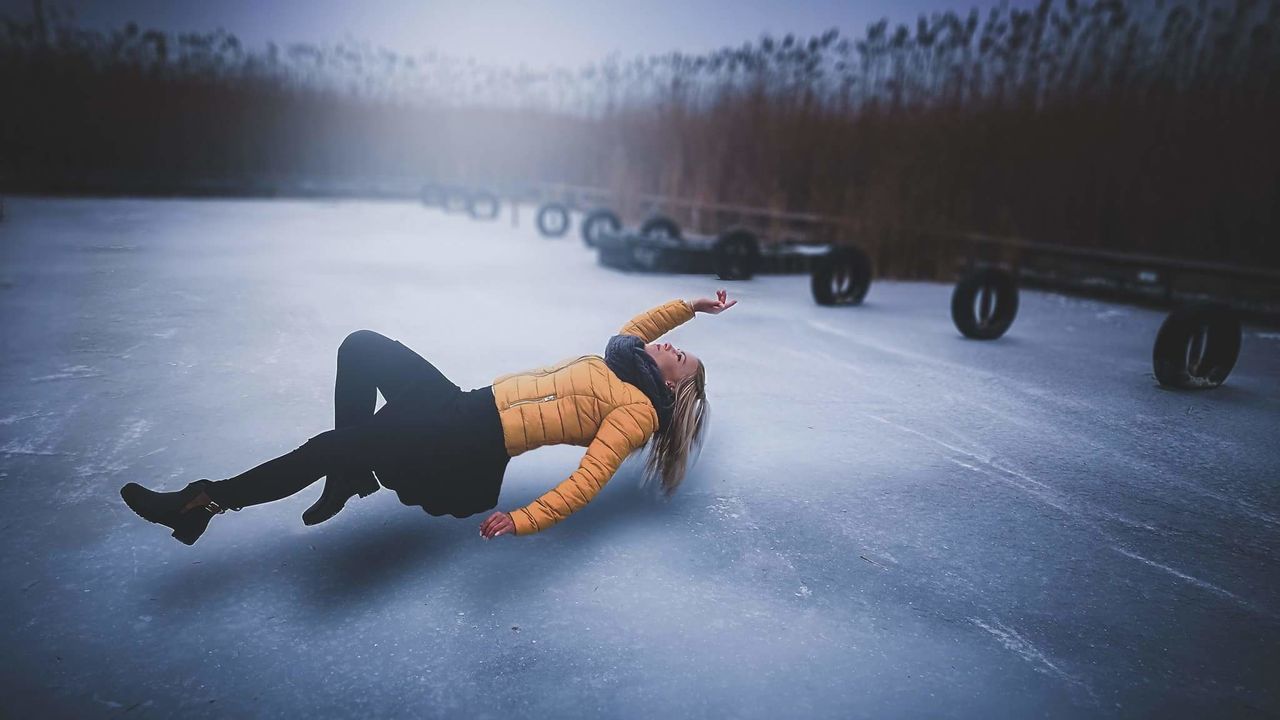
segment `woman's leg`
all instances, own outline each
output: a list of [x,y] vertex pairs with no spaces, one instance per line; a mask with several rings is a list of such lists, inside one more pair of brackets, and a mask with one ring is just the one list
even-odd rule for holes
[[[378,484],[371,478],[371,469],[415,441],[405,421],[432,409],[462,391],[429,362],[399,342],[370,330],[357,330],[339,345],[335,389],[335,429],[315,436],[294,451],[268,461],[234,477],[214,483],[209,496],[220,505],[236,509],[289,497],[324,476],[338,475],[352,479],[367,475],[375,490]],[[375,420],[376,390],[381,390],[388,403]],[[393,416],[388,410],[402,411]]]
[[[351,332],[338,347],[335,387],[335,428],[340,429],[368,422],[374,415],[377,393],[380,389],[388,405],[397,404],[391,410],[424,410],[461,390],[428,361],[398,341],[371,330],[364,329]],[[379,488],[370,467],[354,468],[345,476],[346,486],[367,494]]]
[[238,509],[282,499],[295,494],[324,476],[336,473],[355,473],[370,467],[381,458],[392,457],[406,440],[407,429],[385,423],[368,422],[360,425],[322,432],[291,452],[267,461],[231,478],[214,482],[205,490],[211,499],[224,508]]
[[335,387],[335,427],[340,428],[362,423],[374,416],[377,391],[381,391],[387,402],[430,404],[462,391],[427,360],[399,342],[371,330],[358,330],[348,335],[339,346]]

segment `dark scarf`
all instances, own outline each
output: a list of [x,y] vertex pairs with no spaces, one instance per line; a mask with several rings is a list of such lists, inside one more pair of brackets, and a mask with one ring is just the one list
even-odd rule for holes
[[666,387],[656,362],[645,351],[645,344],[639,337],[631,335],[614,335],[608,342],[604,357],[605,363],[620,379],[637,387],[644,393],[654,406],[659,420],[658,432],[664,432],[670,421],[674,404],[674,394]]

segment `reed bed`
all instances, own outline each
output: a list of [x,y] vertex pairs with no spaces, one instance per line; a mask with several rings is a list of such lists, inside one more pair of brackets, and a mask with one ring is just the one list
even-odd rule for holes
[[1280,267],[1280,140],[1280,1],[1044,0],[1030,10],[1000,8],[933,14],[909,25],[880,22],[854,37],[835,29],[814,37],[768,36],[716,52],[608,59],[577,70],[490,67],[432,54],[405,56],[365,45],[297,45],[250,50],[228,33],[170,35],[131,24],[110,33],[85,31],[55,12],[28,24],[5,18],[0,36],[0,77],[8,110],[0,116],[0,185],[11,191],[185,193],[214,189],[253,192],[282,178],[431,178],[470,183],[559,182],[847,217],[854,223],[835,240],[874,244],[883,275],[934,277],[948,274],[955,250],[943,233],[973,231],[1071,245]]

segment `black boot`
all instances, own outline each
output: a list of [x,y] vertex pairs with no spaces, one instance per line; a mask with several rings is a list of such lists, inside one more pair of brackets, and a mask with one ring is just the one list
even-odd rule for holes
[[226,509],[209,499],[208,503],[184,510],[188,503],[195,499],[212,484],[208,479],[202,479],[188,484],[184,489],[172,492],[154,492],[135,483],[129,483],[122,487],[120,493],[127,505],[137,514],[150,522],[165,525],[173,530],[172,536],[187,545],[193,545],[206,529],[213,515],[223,513]]
[[359,473],[351,482],[343,474],[337,473],[327,476],[324,490],[318,500],[302,514],[304,524],[310,526],[326,521],[342,510],[348,500],[357,494],[361,497],[366,497],[378,489],[379,485],[372,472]]

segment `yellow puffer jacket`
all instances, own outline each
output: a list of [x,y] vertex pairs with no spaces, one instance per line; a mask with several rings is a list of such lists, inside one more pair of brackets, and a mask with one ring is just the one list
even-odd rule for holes
[[[549,528],[588,503],[611,477],[629,454],[643,447],[658,426],[657,412],[648,397],[637,387],[619,379],[598,355],[585,355],[543,368],[501,376],[493,381],[493,393],[501,420],[507,452],[512,457],[535,448],[552,444],[573,444],[589,448],[579,466],[567,479],[526,506],[511,512],[517,535],[525,535]],[[618,333],[634,335],[649,343],[695,316],[692,306],[684,300],[673,300],[633,318]]]

